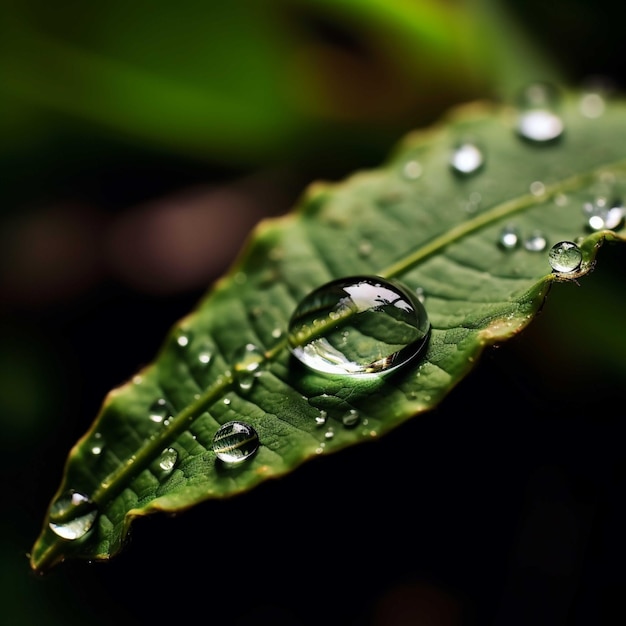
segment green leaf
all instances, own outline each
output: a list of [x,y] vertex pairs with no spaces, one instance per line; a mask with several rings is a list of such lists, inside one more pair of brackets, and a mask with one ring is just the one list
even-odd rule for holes
[[[263,481],[285,475],[307,461],[362,442],[370,442],[435,406],[475,367],[484,348],[514,337],[538,314],[554,282],[576,283],[592,270],[603,242],[624,242],[624,231],[590,230],[582,207],[588,201],[623,199],[626,189],[626,107],[623,101],[602,100],[600,95],[564,94],[557,111],[565,132],[553,141],[533,143],[518,136],[516,108],[482,101],[456,110],[435,127],[409,134],[380,168],[358,172],[341,182],[312,184],[290,215],[260,223],[229,273],[216,283],[192,312],[173,326],[155,360],[128,382],[109,392],[93,425],[70,452],[62,482],[53,500],[73,489],[91,500],[75,505],[73,515],[95,523],[89,532],[74,541],[57,537],[48,524],[69,522],[53,506],[49,509],[31,555],[31,567],[39,573],[66,559],[108,559],[121,549],[134,518],[160,511],[179,512],[209,499],[227,498],[251,489]],[[421,290],[432,327],[425,352],[389,377],[325,376],[306,369],[290,354],[285,336],[294,307],[311,291],[333,279],[364,274],[396,279],[413,291]],[[259,433],[260,449],[249,459],[232,467],[218,461],[211,445],[218,426],[234,419],[248,422]],[[469,138],[482,148],[484,165],[462,176],[451,170],[450,158],[456,144]],[[555,273],[548,262],[548,248],[563,240],[579,244],[583,261],[573,272]],[[520,245],[508,250],[497,244],[503,228],[514,225],[522,241],[539,231],[546,238],[547,248],[533,252]],[[341,418],[355,410],[360,421],[346,427]],[[261,351],[262,359],[241,352],[250,343]],[[164,451],[172,467],[159,465]],[[250,385],[240,385],[242,374],[250,377]]]

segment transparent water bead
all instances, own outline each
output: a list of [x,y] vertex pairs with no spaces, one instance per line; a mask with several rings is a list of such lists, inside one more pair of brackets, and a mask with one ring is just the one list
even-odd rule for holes
[[498,244],[503,250],[512,250],[518,247],[520,240],[520,233],[518,228],[513,225],[505,225],[502,229],[499,235]]
[[171,405],[163,398],[160,398],[154,401],[149,410],[149,416],[151,420],[156,423],[161,423],[168,418],[172,417],[173,413]]
[[387,374],[393,372],[419,354],[428,342],[430,324],[425,308],[415,293],[396,281],[365,275],[334,280],[314,290],[300,302],[289,321],[288,340],[292,354],[307,367],[319,373],[360,377]]
[[553,245],[549,252],[549,262],[554,271],[567,273],[576,271],[579,268],[582,261],[582,253],[580,249],[575,243],[568,241],[563,241]]
[[556,89],[551,85],[544,83],[535,83],[524,89],[519,99],[519,106],[520,110],[517,122],[517,130],[520,136],[529,141],[536,143],[542,143],[551,142],[559,138],[564,132],[564,123],[556,111],[559,95]]
[[169,473],[174,467],[178,458],[178,453],[173,447],[168,447],[162,451],[159,460],[159,465],[160,469],[164,471]]
[[617,230],[623,226],[626,215],[625,207],[621,201],[615,200],[611,202],[605,197],[600,196],[593,201],[583,203],[583,212],[586,218],[588,227],[593,231],[597,231],[606,229],[613,230]]
[[465,176],[478,172],[484,164],[485,158],[483,150],[475,143],[471,141],[466,141],[458,144],[453,151],[450,161],[450,166],[455,173],[460,175]]
[[259,438],[257,433],[251,425],[244,422],[235,420],[226,423],[219,428],[215,434],[213,439],[212,448],[218,458],[222,461],[228,464],[237,464],[249,458],[255,453],[259,446]]
[[235,362],[233,369],[234,376],[240,389],[246,391],[251,388],[256,378],[260,375],[265,359],[264,352],[254,344],[248,343],[241,347],[234,356]]
[[526,250],[532,252],[540,252],[546,249],[547,245],[547,239],[543,232],[538,230],[534,230],[525,239],[523,245]]
[[80,538],[87,534],[92,527],[97,517],[97,506],[84,494],[74,490],[68,490],[57,499],[52,505],[50,511],[50,519],[49,526],[56,535],[64,539],[71,540],[75,540]]

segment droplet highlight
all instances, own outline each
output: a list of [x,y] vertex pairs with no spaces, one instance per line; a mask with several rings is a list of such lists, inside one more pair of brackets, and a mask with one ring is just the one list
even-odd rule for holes
[[516,249],[520,243],[520,233],[518,228],[513,225],[506,225],[501,229],[498,239],[498,243],[499,247],[507,251]]
[[626,213],[623,202],[616,199],[610,202],[606,197],[600,196],[591,201],[583,203],[583,213],[585,216],[588,228],[593,231],[597,231],[606,229],[611,230],[616,230],[621,228],[624,224]]
[[540,252],[545,250],[547,246],[547,239],[543,232],[538,230],[534,230],[524,240],[523,245],[526,250],[532,252]]
[[251,425],[244,422],[235,420],[226,423],[219,428],[213,437],[212,448],[218,458],[225,463],[230,464],[237,464],[251,457],[257,450],[259,446],[259,438],[257,433]]
[[564,133],[564,123],[556,111],[559,98],[558,93],[553,86],[542,83],[537,83],[529,86],[523,91],[519,99],[519,105],[520,109],[517,121],[517,132],[523,138],[533,143],[548,143],[557,140]]
[[430,324],[426,310],[415,293],[397,281],[384,279],[376,276],[356,276],[332,281],[316,289],[303,299],[296,308],[289,322],[288,341],[292,354],[307,367],[318,373],[359,377],[388,374],[409,362],[425,349],[430,332]]
[[91,529],[97,517],[97,507],[86,494],[73,490],[68,490],[57,499],[51,506],[49,527],[58,536],[64,539],[71,540],[79,539],[88,533]]
[[152,404],[150,408],[149,413],[150,420],[156,423],[161,423],[171,417],[173,413],[172,409],[169,403],[163,398],[159,398]]
[[485,162],[485,158],[484,151],[475,143],[471,141],[462,141],[454,149],[450,159],[450,167],[455,174],[462,176],[467,176],[478,172],[483,166]]
[[162,451],[159,460],[159,465],[160,469],[167,473],[171,472],[175,465],[178,459],[178,453],[173,447],[168,447]]
[[549,262],[553,270],[557,272],[566,273],[574,272],[580,267],[582,260],[582,253],[580,249],[575,243],[568,241],[563,241],[553,245],[549,252]]
[[241,347],[234,357],[235,361],[233,368],[233,374],[240,390],[247,391],[251,389],[256,378],[260,375],[265,359],[264,352],[254,344],[248,343]]

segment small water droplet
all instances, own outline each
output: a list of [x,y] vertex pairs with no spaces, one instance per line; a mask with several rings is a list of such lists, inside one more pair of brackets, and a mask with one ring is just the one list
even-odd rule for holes
[[583,212],[586,218],[588,227],[593,231],[597,231],[606,229],[613,230],[619,229],[623,226],[626,215],[624,204],[619,200],[609,201],[606,197],[600,196],[591,201],[583,203]]
[[152,404],[149,410],[149,416],[152,421],[156,423],[162,423],[166,418],[172,417],[173,413],[172,409],[169,403],[163,398],[159,398]]
[[528,86],[522,93],[519,99],[520,110],[517,122],[517,131],[522,138],[535,143],[548,143],[557,139],[563,134],[564,128],[563,121],[556,112],[556,108],[559,98],[557,90],[551,85],[544,83],[536,83]]
[[513,225],[505,225],[501,231],[498,238],[498,245],[505,250],[513,250],[517,248],[520,242],[520,233],[518,228]]
[[600,93],[591,92],[583,94],[580,100],[580,110],[583,116],[590,119],[595,119],[601,117],[605,111],[606,105],[604,98]]
[[99,431],[93,434],[93,440],[91,446],[91,453],[97,456],[101,454],[103,450],[104,446],[102,435]]
[[289,323],[288,339],[292,354],[306,366],[319,373],[358,376],[366,376],[388,374],[412,359],[424,349],[430,332],[430,324],[425,308],[413,291],[406,288],[400,283],[375,276],[357,276],[334,280],[316,289],[303,299],[294,312]]
[[566,206],[569,201],[568,196],[563,193],[559,193],[554,197],[554,201],[557,206]]
[[360,416],[359,412],[355,409],[351,409],[345,413],[342,417],[342,422],[344,426],[348,427],[352,427],[358,424],[360,420]]
[[570,241],[563,241],[553,245],[549,252],[549,262],[554,271],[558,272],[567,273],[574,272],[579,268],[582,261],[582,253],[579,247],[574,243]]
[[319,415],[315,417],[316,424],[317,426],[321,426],[325,424],[327,420],[327,412],[324,410],[320,410]]
[[453,171],[457,174],[464,176],[476,173],[481,169],[485,161],[484,151],[475,143],[469,140],[461,142],[455,147],[450,160],[450,165]]
[[331,428],[329,428],[324,434],[325,439],[327,440],[331,440],[334,436],[334,430]]
[[200,363],[204,365],[208,365],[211,361],[212,357],[212,353],[208,351],[203,351],[198,354],[198,359]]
[[176,450],[172,447],[168,447],[162,451],[159,460],[159,466],[162,470],[166,472],[170,472],[174,467],[178,458],[178,454]]
[[524,240],[524,248],[529,251],[534,252],[539,252],[545,250],[547,246],[547,239],[545,235],[539,230],[535,230],[530,233]]
[[358,246],[358,253],[361,258],[365,258],[369,257],[373,248],[372,243],[366,240],[362,240]]
[[422,175],[423,171],[422,165],[416,160],[412,159],[407,161],[404,165],[402,170],[404,177],[408,180],[415,180],[419,179]]
[[186,334],[179,334],[176,338],[176,343],[181,347],[187,347],[189,344],[190,339],[189,338]]
[[50,511],[50,519],[49,526],[54,533],[63,539],[74,540],[81,538],[92,528],[97,516],[97,509],[95,504],[84,494],[74,490],[68,490],[57,499],[52,505]]
[[536,197],[539,197],[545,194],[545,186],[543,182],[539,181],[534,181],[530,184],[529,189],[531,194]]
[[212,448],[218,458],[222,461],[229,464],[237,464],[251,457],[257,450],[259,446],[259,441],[258,434],[252,426],[242,421],[230,421],[221,426],[215,434],[213,439]]
[[247,391],[251,389],[256,378],[260,375],[262,367],[265,361],[265,356],[262,350],[252,343],[243,345],[234,356],[235,362],[233,368],[233,373],[240,390]]
[[227,406],[231,404],[231,399],[229,398],[224,398],[223,400],[223,404]]
[[283,333],[283,332],[281,328],[274,328],[271,333],[271,334],[274,339],[277,339],[281,337]]

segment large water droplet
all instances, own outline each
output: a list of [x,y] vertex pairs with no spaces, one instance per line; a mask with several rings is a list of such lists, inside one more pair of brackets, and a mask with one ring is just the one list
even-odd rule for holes
[[583,212],[587,220],[587,225],[591,230],[596,231],[607,229],[614,230],[622,228],[626,214],[625,208],[622,202],[618,200],[610,201],[605,197],[600,196],[591,201],[583,203]]
[[424,306],[413,292],[396,281],[388,280],[375,276],[356,276],[332,281],[316,289],[303,299],[294,312],[289,323],[288,340],[293,355],[310,369],[320,373],[356,376],[366,376],[388,374],[414,358],[426,346],[430,330],[430,323]]
[[559,98],[559,94],[553,86],[543,83],[537,83],[529,86],[523,91],[519,99],[520,110],[517,122],[517,131],[522,138],[535,143],[544,143],[551,142],[559,138],[563,134],[564,125],[556,110]]
[[68,490],[57,499],[52,505],[50,511],[50,519],[49,526],[54,533],[63,539],[74,540],[81,538],[92,528],[97,516],[97,509],[95,504],[84,494],[74,490]]
[[235,420],[226,423],[219,428],[215,434],[213,439],[212,448],[218,458],[222,461],[229,464],[237,464],[247,459],[255,453],[259,446],[259,441],[258,434],[252,426],[244,422]]
[[549,262],[554,271],[558,272],[569,273],[575,271],[579,268],[582,261],[582,253],[580,249],[575,243],[568,241],[563,241],[554,245],[549,252]]
[[453,171],[457,174],[464,176],[478,172],[484,164],[485,158],[483,150],[475,143],[471,141],[465,141],[459,143],[455,148],[451,156],[450,165]]

